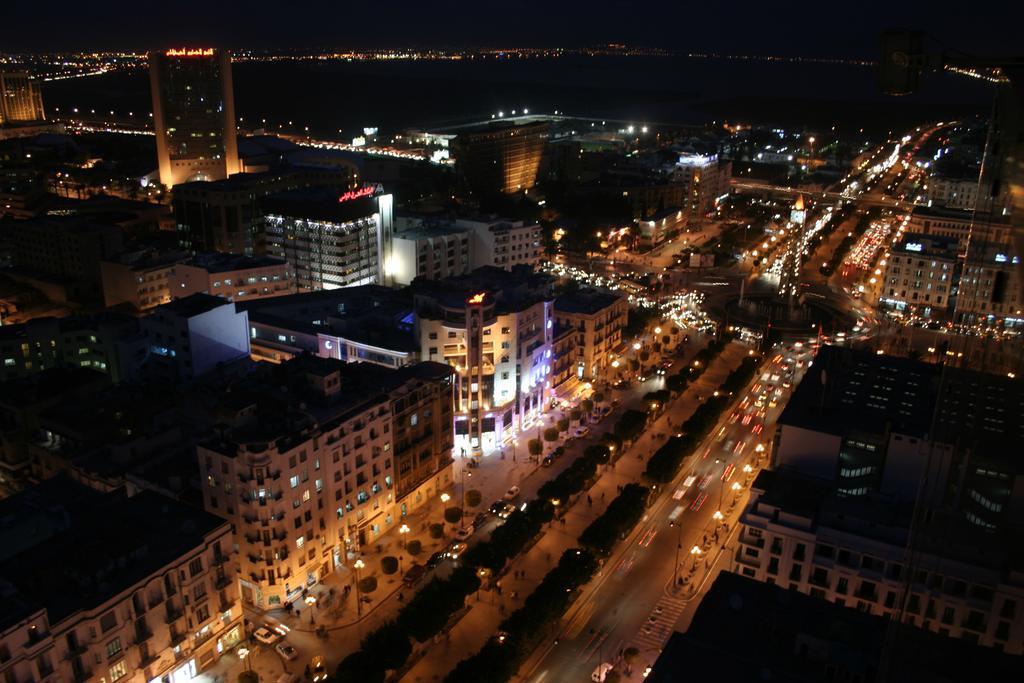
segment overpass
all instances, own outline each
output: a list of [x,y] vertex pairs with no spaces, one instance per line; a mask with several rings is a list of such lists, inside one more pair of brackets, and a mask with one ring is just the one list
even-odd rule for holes
[[895,208],[901,206],[904,202],[891,197],[872,193],[866,195],[862,194],[856,197],[844,197],[841,193],[829,190],[814,190],[775,185],[770,183],[746,180],[738,180],[734,178],[730,181],[732,189],[739,194],[753,194],[770,195],[794,200],[797,195],[803,195],[811,198],[829,200],[852,199],[863,205]]

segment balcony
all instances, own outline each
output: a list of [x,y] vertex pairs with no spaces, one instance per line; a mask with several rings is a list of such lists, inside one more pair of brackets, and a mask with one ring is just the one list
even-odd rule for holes
[[135,632],[135,636],[134,641],[136,645],[140,644],[148,640],[153,637],[152,630],[147,627],[141,628],[136,626]]
[[140,667],[145,667],[154,662],[159,658],[158,654],[153,652],[145,652],[140,658]]
[[182,617],[184,613],[182,609],[169,604],[166,611],[165,618],[165,624],[172,624]]
[[214,582],[214,586],[218,589],[224,588],[231,584],[232,580],[229,576],[225,575],[220,575],[215,578]]
[[89,680],[92,676],[92,670],[84,668],[78,668],[73,670],[72,680],[76,683],[84,683]]
[[182,643],[186,640],[187,636],[185,633],[179,633],[172,630],[170,634],[170,644],[172,648]]
[[217,566],[227,563],[228,559],[228,555],[223,553],[218,553],[213,556],[211,563],[212,565]]

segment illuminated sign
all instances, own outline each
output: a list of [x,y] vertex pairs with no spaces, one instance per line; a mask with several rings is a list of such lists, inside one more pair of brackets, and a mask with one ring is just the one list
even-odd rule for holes
[[486,295],[487,294],[482,292],[472,295],[466,302],[471,305],[476,304],[482,304]]
[[338,197],[338,202],[345,202],[360,198],[370,197],[384,190],[379,183],[372,185],[368,185],[358,189],[347,191]]
[[923,245],[920,243],[907,243],[905,246],[905,250],[913,252],[919,252],[923,251]]
[[1000,253],[995,255],[995,261],[998,263],[1003,263],[1007,262],[1008,258],[1005,254]]
[[173,57],[206,57],[213,56],[214,52],[213,48],[173,48],[166,51],[166,56]]

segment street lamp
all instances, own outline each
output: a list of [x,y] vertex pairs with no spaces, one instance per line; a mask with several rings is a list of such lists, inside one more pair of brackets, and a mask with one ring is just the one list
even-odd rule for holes
[[442,503],[446,503],[450,501],[451,497],[447,492],[444,492],[440,494],[440,499]]
[[716,526],[721,523],[724,518],[723,514],[720,510],[716,510],[714,514],[713,513],[713,518],[716,522]]
[[305,603],[310,607],[310,624],[314,623],[314,608],[317,602],[317,598],[312,595],[307,595],[305,599]]
[[696,570],[697,564],[701,555],[702,555],[702,551],[700,547],[695,544],[691,549],[691,554],[693,558],[693,570]]
[[739,494],[742,487],[738,482],[734,482],[731,487],[734,494],[734,503],[738,501]]
[[753,470],[752,466],[749,463],[744,465],[742,471],[744,472],[746,480],[749,481],[750,475],[752,474]]
[[357,602],[357,619],[361,619],[361,602],[360,579],[359,573],[365,566],[365,564],[361,558],[355,561],[353,565],[355,570]]
[[657,335],[661,335],[662,333],[662,329],[660,326],[654,328],[654,333]]
[[398,530],[400,534],[401,547],[404,549],[406,544],[405,541],[405,535],[410,532],[410,528],[407,524],[403,523]]
[[246,671],[251,671],[251,663],[248,657],[251,651],[246,647],[240,647],[237,651],[240,659],[244,662],[246,667]]
[[638,351],[640,350],[642,346],[640,342],[635,342],[633,345],[633,349]]
[[677,527],[677,540],[674,566],[673,571],[673,586],[677,585],[679,581],[678,573],[679,563],[680,565],[679,555],[681,548],[681,538],[682,524],[678,524],[673,520],[669,525]]
[[461,485],[460,508],[460,529],[464,529],[464,522],[465,514],[464,510],[465,500],[465,476],[472,476],[472,473],[467,471],[467,467],[463,467],[461,473]]

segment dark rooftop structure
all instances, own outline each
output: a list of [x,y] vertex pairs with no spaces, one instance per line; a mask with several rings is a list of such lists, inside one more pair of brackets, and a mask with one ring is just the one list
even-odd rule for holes
[[260,205],[265,214],[271,215],[324,221],[338,223],[346,223],[365,218],[377,212],[377,203],[373,196],[361,196],[343,201],[338,200],[342,195],[337,191],[329,189],[300,189],[269,195],[260,200]]
[[[68,519],[66,528],[0,564],[0,579],[10,587],[25,607],[46,609],[51,624],[80,611],[96,607],[204,543],[203,537],[228,523],[200,509],[187,506],[152,492],[144,491],[130,498],[119,490],[96,496],[84,493],[77,501],[63,505]],[[14,609],[5,615],[5,620],[20,617]],[[39,496],[38,492],[28,492],[19,496]],[[61,487],[74,489],[74,485],[65,482]]]
[[286,261],[268,256],[256,256],[252,257],[238,254],[229,254],[218,252],[200,252],[184,264],[203,269],[210,273],[226,272],[284,265]]
[[189,296],[169,302],[158,307],[155,311],[168,311],[180,316],[190,318],[230,304],[221,298],[203,293],[196,293]]
[[1024,451],[1024,391],[1020,383],[1009,378],[887,355],[826,345],[821,348],[779,419],[779,424],[836,435],[844,435],[857,431],[879,434],[890,432],[961,446],[990,446],[1001,452],[1018,454]]
[[676,683],[680,681],[707,680],[734,682],[769,681],[779,683],[808,683],[822,681],[858,681],[865,683],[888,681],[941,683],[1021,680],[1024,675],[1024,658],[1014,657],[958,639],[949,638],[775,586],[722,571],[701,602],[686,633],[673,633],[646,680],[650,683]]
[[415,279],[410,288],[414,294],[417,310],[422,313],[428,313],[432,302],[451,308],[463,308],[470,296],[483,292],[490,294],[496,303],[496,309],[498,313],[522,310],[540,301],[553,299],[555,280],[547,274],[534,272],[528,265],[516,265],[510,271],[494,266],[482,266],[467,274],[450,277],[443,280],[431,280]]
[[569,292],[558,297],[555,301],[555,308],[557,312],[588,314],[594,314],[610,306],[624,296],[600,289],[582,289],[573,292]]

